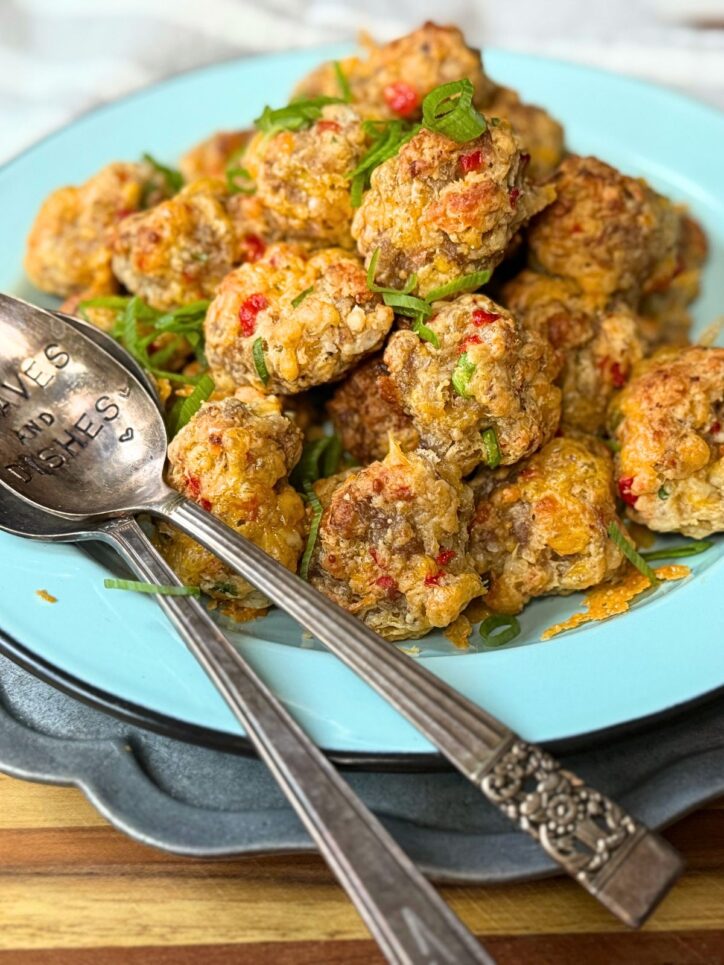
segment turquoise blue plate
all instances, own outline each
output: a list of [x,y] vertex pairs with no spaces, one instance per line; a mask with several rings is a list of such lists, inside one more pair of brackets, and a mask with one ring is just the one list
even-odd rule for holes
[[[658,713],[708,693],[724,685],[724,545],[720,543],[693,562],[691,577],[662,587],[622,616],[540,643],[541,631],[579,609],[580,597],[554,598],[529,605],[522,618],[522,636],[504,649],[458,652],[440,634],[420,640],[417,660],[527,737],[538,742],[572,737]],[[74,546],[49,546],[0,535],[0,621],[6,650],[52,679],[119,712],[136,714],[177,734],[219,743],[237,740],[241,732],[227,708],[150,598],[103,589],[104,568]],[[41,200],[55,187],[81,181],[110,160],[137,158],[144,150],[169,161],[212,130],[246,125],[267,102],[282,104],[296,79],[320,61],[346,52],[338,48],[306,51],[228,63],[178,77],[85,116],[32,148],[0,170],[0,288],[42,300],[23,280],[21,262],[25,236]],[[700,329],[724,310],[724,116],[676,94],[616,76],[542,59],[490,50],[486,63],[492,76],[546,107],[565,124],[569,147],[578,152],[595,154],[630,173],[647,177],[657,189],[688,205],[710,233],[712,254],[696,316]],[[275,612],[233,634],[240,648],[320,745],[350,755],[429,755],[430,744],[331,655],[314,646],[285,615]],[[35,592],[45,588],[59,602],[47,604]]]

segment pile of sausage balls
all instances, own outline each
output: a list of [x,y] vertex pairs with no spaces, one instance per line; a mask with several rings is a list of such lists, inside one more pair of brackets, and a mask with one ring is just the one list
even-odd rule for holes
[[[689,305],[696,296],[707,247],[704,231],[683,208],[599,159],[569,154],[558,121],[487,77],[481,57],[456,28],[428,24],[384,46],[365,41],[363,54],[317,68],[300,82],[288,109],[270,113],[261,130],[217,133],[180,159],[183,186],[175,191],[156,163],[112,163],[80,186],[60,189],[45,201],[30,232],[25,269],[36,287],[64,298],[66,311],[102,295],[133,295],[160,312],[208,299],[204,328],[206,360],[216,390],[169,443],[169,482],[294,571],[300,568],[313,585],[389,640],[411,639],[450,625],[478,597],[494,613],[517,614],[532,597],[580,591],[621,575],[627,560],[608,528],[624,516],[655,531],[702,537],[724,528],[724,349],[689,344]],[[269,604],[265,597],[187,537],[163,526],[158,543],[182,580],[203,590],[238,620],[260,615]],[[348,459],[305,492],[289,483],[305,448],[330,421]],[[99,309],[91,318],[108,326],[109,312]],[[456,111],[463,129],[444,127]]]

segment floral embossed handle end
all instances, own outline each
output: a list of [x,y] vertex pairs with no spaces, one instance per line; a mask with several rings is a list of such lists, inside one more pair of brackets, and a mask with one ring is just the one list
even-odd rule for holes
[[626,923],[636,927],[642,924],[681,873],[684,865],[676,851],[602,794],[586,786],[581,779],[560,767],[559,763],[542,749],[512,737],[480,776],[481,788],[488,799],[499,807],[508,818],[534,837],[551,857],[589,892]]

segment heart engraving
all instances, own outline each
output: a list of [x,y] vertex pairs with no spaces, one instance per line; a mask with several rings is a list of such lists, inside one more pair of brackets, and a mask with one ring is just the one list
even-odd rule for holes
[[125,442],[131,440],[134,436],[134,431],[132,427],[128,427],[119,437],[119,442]]

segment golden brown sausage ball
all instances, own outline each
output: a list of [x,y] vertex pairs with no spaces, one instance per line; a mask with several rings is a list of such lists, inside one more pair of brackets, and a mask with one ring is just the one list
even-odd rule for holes
[[117,286],[111,271],[111,248],[115,230],[131,214],[163,198],[164,184],[150,164],[114,163],[103,168],[82,185],[62,188],[52,193],[42,205],[29,234],[25,262],[25,269],[32,283],[42,290],[60,296],[114,292]]
[[258,133],[249,145],[244,155],[244,166],[256,184],[256,194],[241,201],[249,219],[259,221],[258,233],[269,240],[300,241],[313,243],[316,247],[337,246],[353,249],[350,228],[353,213],[350,198],[350,172],[355,168],[366,149],[366,139],[358,113],[346,105],[328,105],[322,109],[322,117],[310,127],[296,131],[284,130],[272,134]]
[[503,288],[503,302],[525,324],[546,335],[562,360],[562,371],[557,381],[562,391],[562,425],[594,434],[604,428],[608,404],[615,393],[625,385],[634,365],[643,357],[645,344],[639,332],[640,319],[623,301],[612,302],[582,292],[574,282],[524,270]]
[[582,436],[554,438],[529,459],[511,468],[480,474],[474,481],[475,511],[470,530],[470,549],[477,571],[490,583],[484,602],[495,612],[517,614],[530,599],[549,594],[562,595],[589,588],[618,574],[624,559],[622,552],[608,536],[608,525],[617,520],[611,458],[603,443]]
[[684,349],[668,348],[642,363],[632,379],[611,405],[610,430],[621,447],[616,456],[616,472],[619,492],[632,519],[660,532],[674,531],[699,538],[724,529],[724,348],[706,348],[693,346]]
[[481,136],[463,145],[424,128],[401,148],[398,154],[377,167],[371,175],[371,185],[354,217],[352,233],[367,264],[379,249],[376,282],[393,287],[402,287],[410,275],[417,273],[421,295],[466,274],[495,267],[502,260],[507,246],[520,227],[554,198],[553,188],[533,186],[525,180],[519,144],[508,125],[501,121],[496,127],[491,123]]
[[708,243],[706,235],[700,224],[685,212],[682,213],[676,272],[670,284],[658,291],[654,291],[644,297],[640,307],[643,327],[649,341],[652,345],[687,345],[691,321],[688,307],[697,297],[700,291],[701,275],[708,253]]
[[[169,483],[217,516],[290,570],[294,571],[304,546],[304,508],[300,495],[287,483],[287,476],[301,455],[302,432],[282,414],[280,400],[245,389],[233,397],[204,404],[186,426],[181,429],[169,446]],[[160,545],[166,560],[185,584],[199,587],[214,599],[234,604],[233,614],[241,620],[270,605],[264,596],[192,539],[167,524],[161,524]]]
[[561,162],[564,152],[564,132],[561,124],[548,114],[543,108],[523,103],[515,91],[504,87],[497,87],[494,92],[492,98],[485,106],[485,115],[501,117],[509,123],[518,137],[524,149],[530,156],[528,175],[533,181],[540,181],[550,176]]
[[[357,256],[338,247],[311,253],[300,245],[272,244],[258,261],[240,266],[223,280],[207,314],[205,326],[207,356],[213,377],[221,384],[250,385],[270,391],[291,394],[337,379],[361,359],[380,347],[393,322],[393,311],[384,305],[380,296],[368,291],[365,272]],[[261,350],[268,375],[266,382],[260,375],[258,354]]]
[[126,218],[118,229],[114,244],[113,271],[125,286],[155,308],[164,310],[213,296],[220,281],[241,258],[239,229],[228,209],[228,195],[224,184],[220,180],[202,179],[187,186],[174,197],[149,210]]
[[327,409],[336,433],[340,438],[343,448],[362,464],[383,459],[389,450],[391,437],[403,451],[408,452],[418,448],[420,441],[419,434],[402,407],[397,388],[391,378],[380,356],[366,361],[351,373],[341,384],[327,404]]
[[604,295],[620,294],[636,302],[639,296],[669,283],[676,269],[680,221],[677,211],[669,201],[655,192],[642,180],[628,177],[596,158],[569,156],[562,163],[552,181],[557,194],[556,201],[534,220],[528,233],[531,267],[574,280],[586,292]]
[[[179,165],[182,174],[187,183],[203,178],[224,178],[231,161],[241,155],[255,133],[251,130],[241,130],[239,131],[225,131],[217,132],[194,146],[181,157]],[[241,159],[238,166],[242,166]]]
[[480,596],[484,589],[467,553],[467,528],[472,510],[472,494],[469,488],[438,472],[433,455],[420,452],[404,454],[394,445],[384,460],[350,473],[340,483],[334,476],[317,486],[324,509],[308,576],[313,585],[386,638],[396,640],[420,636],[434,628],[448,626],[474,597]]
[[439,302],[434,305],[435,315],[426,323],[439,342],[439,347],[421,339],[412,331],[398,331],[391,336],[383,357],[404,408],[421,437],[422,445],[436,453],[450,472],[466,475],[489,458],[485,430],[494,430],[502,464],[507,466],[531,454],[555,433],[560,417],[560,390],[551,383],[557,371],[557,361],[545,335],[518,323],[508,311],[482,295],[464,295],[451,302]]
[[[484,73],[480,52],[467,46],[460,30],[452,26],[441,26],[428,22],[408,34],[381,46],[368,39],[364,39],[366,56],[346,58],[340,62],[340,68],[348,82],[354,104],[364,116],[372,118],[402,118],[415,121],[420,118],[422,101],[427,94],[440,85],[465,78],[470,79],[475,89],[475,101],[480,107],[488,102],[494,86]],[[295,89],[295,96],[312,97],[321,95],[339,97],[342,93],[334,63],[324,63],[302,80]]]

